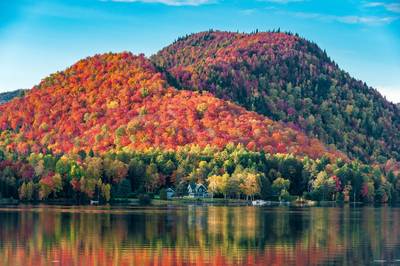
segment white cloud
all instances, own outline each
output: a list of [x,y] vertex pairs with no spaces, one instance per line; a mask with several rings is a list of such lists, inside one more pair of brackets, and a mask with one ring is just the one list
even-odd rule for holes
[[198,6],[206,4],[215,3],[215,1],[209,0],[110,0],[113,2],[122,2],[131,3],[135,2],[148,3],[157,3],[166,5],[171,6]]
[[377,90],[390,101],[394,102],[395,103],[400,103],[400,87],[396,88],[392,86],[377,86]]
[[400,3],[393,3],[375,2],[369,2],[371,3],[367,3],[363,6],[368,7],[382,7],[386,9],[388,11],[396,13],[400,13]]
[[314,19],[322,21],[331,22],[337,22],[349,24],[353,24],[376,25],[384,25],[392,23],[394,21],[399,19],[399,17],[387,16],[382,17],[374,16],[342,16],[322,14],[318,13],[296,12],[282,12],[285,14],[291,15],[296,17],[308,19]]
[[389,24],[398,19],[398,17],[392,17],[386,16],[386,17],[366,16],[335,16],[332,18],[340,22],[351,24],[357,24],[378,25],[382,25]]

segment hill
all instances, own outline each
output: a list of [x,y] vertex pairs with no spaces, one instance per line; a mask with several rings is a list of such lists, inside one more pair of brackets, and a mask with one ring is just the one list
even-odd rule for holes
[[170,80],[176,87],[198,91],[209,91],[220,98],[232,100],[248,109],[270,117],[274,120],[288,123],[302,130],[312,137],[316,137],[326,144],[333,144],[351,158],[356,158],[366,162],[384,162],[392,157],[400,161],[400,112],[398,107],[381,96],[376,90],[353,78],[347,73],[339,68],[317,45],[295,35],[278,32],[267,32],[247,34],[215,31],[210,31],[190,35],[179,39],[150,58],[158,67],[166,72]]
[[8,102],[14,98],[23,96],[26,91],[27,90],[20,89],[18,90],[12,91],[1,93],[0,94],[0,104],[2,104]]
[[152,147],[171,149],[191,144],[203,147],[208,145],[222,147],[229,143],[240,143],[252,150],[263,150],[270,153],[290,153],[318,158],[328,153],[332,156],[343,156],[333,151],[329,152],[318,140],[308,138],[300,132],[229,102],[215,98],[212,94],[181,90],[169,86],[163,75],[157,71],[150,61],[143,56],[135,56],[129,53],[109,54],[90,57],[80,61],[64,71],[49,76],[22,97],[0,106],[0,126],[1,132],[0,145],[7,150],[16,151],[22,154],[50,150],[57,154],[92,150],[98,153],[119,149],[140,150]]

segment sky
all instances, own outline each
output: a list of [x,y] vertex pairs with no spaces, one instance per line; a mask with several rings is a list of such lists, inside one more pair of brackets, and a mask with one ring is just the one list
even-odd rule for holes
[[0,0],[0,92],[24,88],[30,88],[39,83],[41,79],[57,71],[61,71],[80,59],[99,53],[129,51],[136,54],[141,53],[150,56],[180,37],[192,33],[212,29],[244,32],[273,30],[279,28],[283,31],[290,31],[316,43],[343,69],[356,78],[379,90],[389,100],[400,103],[400,0],[359,0],[179,0]]

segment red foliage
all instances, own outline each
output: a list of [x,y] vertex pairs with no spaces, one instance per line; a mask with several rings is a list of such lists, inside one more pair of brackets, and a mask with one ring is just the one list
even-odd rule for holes
[[74,191],[78,191],[76,192],[80,191],[80,184],[79,180],[78,180],[74,178],[70,181],[70,183]]
[[49,173],[45,176],[41,178],[40,182],[46,185],[51,188],[55,187],[54,186],[54,182],[53,179],[54,173],[50,173],[52,172]]
[[33,167],[29,164],[25,164],[21,167],[20,171],[20,175],[23,180],[28,181],[32,180],[35,174],[35,171]]
[[[243,63],[251,71],[256,72],[263,67],[260,63],[260,58],[264,58],[271,65],[278,65],[278,62],[283,61],[292,56],[296,53],[295,47],[299,40],[298,36],[275,32],[251,34],[226,32],[218,32],[203,32],[192,35],[185,39],[182,39],[162,50],[153,58],[157,64],[168,69],[171,73],[183,87],[210,91],[213,93],[226,99],[232,99],[236,92],[234,90],[245,87],[248,93],[257,88],[259,84],[259,80],[253,78],[252,80],[243,77]],[[223,96],[214,82],[209,79],[216,73],[219,75],[219,80],[230,80],[240,84],[230,84],[234,87],[229,91],[223,91]],[[289,76],[290,74],[287,68],[280,70],[279,76]],[[262,92],[254,92],[257,94]]]
[[[155,146],[168,149],[174,149],[182,145],[197,144],[203,147],[209,144],[221,147],[229,143],[242,143],[251,149],[264,150],[271,152],[291,152],[316,158],[330,152],[317,140],[307,138],[304,134],[256,113],[248,111],[230,102],[218,99],[210,94],[176,89],[168,85],[167,81],[143,55],[135,56],[129,53],[95,55],[83,60],[64,71],[51,75],[22,97],[0,106],[0,125],[10,130],[10,136],[0,138],[0,145],[12,147],[18,146],[20,151],[50,149],[57,153],[85,151],[92,149],[96,152],[101,153],[114,148],[142,149]],[[339,153],[331,156],[344,156]],[[295,141],[301,139],[301,144]]]
[[335,181],[335,190],[338,192],[342,190],[342,185],[340,179],[341,178],[339,178],[335,175],[333,177],[332,175],[332,179]]
[[368,195],[369,191],[368,187],[368,183],[363,183],[361,193],[361,194],[365,199]]

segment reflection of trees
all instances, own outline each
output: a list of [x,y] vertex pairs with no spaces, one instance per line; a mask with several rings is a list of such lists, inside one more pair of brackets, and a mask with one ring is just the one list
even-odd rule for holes
[[190,206],[179,208],[158,208],[125,210],[71,209],[62,211],[50,208],[39,208],[32,210],[17,212],[0,212],[0,265],[54,265],[54,261],[61,261],[63,265],[73,264],[84,265],[149,265],[200,265],[204,264],[227,265],[253,265],[278,264],[314,265],[330,261],[345,263],[351,258],[353,263],[367,264],[377,258],[394,259],[398,251],[400,214],[396,209],[384,208],[366,208],[351,210],[347,207],[343,208],[321,208],[299,209],[278,208],[264,209],[249,207],[200,207]]

